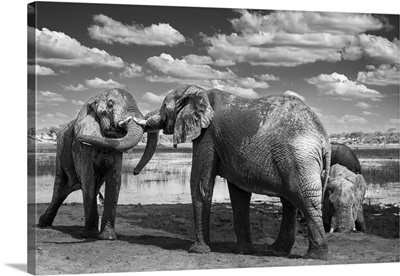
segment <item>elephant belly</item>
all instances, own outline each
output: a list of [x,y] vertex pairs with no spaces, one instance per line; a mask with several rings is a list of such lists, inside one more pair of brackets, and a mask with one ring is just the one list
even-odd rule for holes
[[[228,168],[227,170],[225,166],[221,166],[221,169],[219,175],[224,178],[228,181],[242,189],[248,192],[259,194],[262,194],[270,196],[281,196],[283,189],[283,184],[279,176],[278,172],[273,170],[273,166],[261,169],[257,169],[256,167],[240,170],[240,169],[233,170]],[[232,169],[235,166],[231,166]]]

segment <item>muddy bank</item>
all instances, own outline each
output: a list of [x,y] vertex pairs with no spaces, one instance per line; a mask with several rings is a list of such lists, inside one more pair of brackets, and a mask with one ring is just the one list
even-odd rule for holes
[[[268,244],[272,243],[278,234],[281,216],[281,207],[271,204],[253,204],[251,214],[252,237],[256,247],[256,253],[252,255],[238,255],[231,252],[235,242],[231,209],[230,204],[213,204],[211,219],[211,254],[190,254],[186,252],[192,243],[193,233],[192,204],[152,205],[119,205],[117,211],[116,230],[119,235],[118,241],[103,241],[81,238],[80,234],[83,230],[84,217],[82,204],[63,204],[62,205],[51,229],[38,229],[34,223],[28,227],[37,234],[37,244],[28,248],[36,252],[38,274],[55,274],[107,272],[148,271],[195,269],[309,265],[399,262],[399,208],[391,206],[382,208],[378,205],[364,205],[365,211],[367,234],[355,233],[342,234],[334,233],[328,235],[329,253],[329,261],[302,259],[301,256],[306,252],[308,245],[306,230],[298,223],[296,242],[290,257],[280,257],[268,256],[264,251]],[[37,209],[37,219],[45,210],[48,204],[38,204]]]

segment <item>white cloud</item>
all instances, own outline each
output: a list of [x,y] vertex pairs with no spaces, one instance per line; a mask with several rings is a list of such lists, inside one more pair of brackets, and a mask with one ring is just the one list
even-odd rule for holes
[[284,95],[288,95],[293,96],[298,98],[304,102],[305,102],[305,98],[297,93],[293,91],[288,90],[284,92]]
[[315,85],[322,94],[338,96],[344,99],[378,99],[384,96],[377,91],[372,89],[367,88],[365,85],[354,82],[350,80],[345,76],[336,72],[329,75],[327,74],[322,74],[316,77],[312,77],[305,80],[309,83]]
[[51,106],[56,106],[60,104],[61,103],[69,101],[61,95],[54,92],[48,91],[38,91],[36,95],[36,102],[38,107]]
[[72,104],[76,105],[81,106],[85,104],[86,103],[80,100],[76,100],[72,99],[71,102]]
[[363,111],[362,114],[364,115],[368,115],[366,116],[372,115],[372,113],[368,111]]
[[367,103],[363,102],[358,102],[355,106],[363,109],[367,109],[371,107],[371,105]]
[[152,46],[171,46],[185,42],[184,36],[168,24],[162,23],[150,25],[148,28],[138,24],[127,25],[122,23],[102,14],[92,16],[95,24],[88,28],[89,34],[92,38],[110,44],[116,42],[127,45],[134,44]]
[[345,124],[367,124],[368,122],[365,118],[353,115],[345,115],[337,121],[340,123]]
[[246,78],[238,78],[237,81],[237,85],[243,88],[249,88],[253,89],[257,88],[261,88],[265,89],[269,87],[268,83],[263,81],[259,82],[257,81],[253,78],[248,77]]
[[45,67],[38,65],[28,65],[28,72],[29,74],[44,75],[57,75],[51,68]]
[[394,65],[392,66],[387,64],[383,64],[378,67],[371,65],[366,67],[371,71],[365,72],[359,72],[357,76],[357,81],[367,84],[372,85],[378,85],[382,86],[391,85],[399,85],[400,79],[399,68],[399,64]]
[[125,66],[121,58],[108,54],[106,51],[95,48],[89,48],[82,45],[75,39],[61,32],[51,31],[45,28],[41,31],[32,27],[28,27],[30,33],[35,33],[36,37],[36,46],[37,54],[36,59],[37,63],[42,63],[51,64],[57,66],[77,66],[86,65],[117,68]]
[[379,19],[368,14],[337,13],[323,12],[281,11],[274,12],[264,15],[257,13],[250,13],[245,10],[238,10],[242,17],[230,20],[235,31],[247,33],[254,33],[259,31],[268,32],[283,32],[299,34],[308,33],[319,33],[340,34],[349,33],[356,34],[368,31],[377,30],[388,27],[385,22],[380,21]]
[[137,77],[143,75],[142,71],[142,67],[133,63],[131,63],[131,64],[125,67],[123,72],[119,75],[123,77],[132,78]]
[[167,75],[180,78],[193,79],[226,79],[235,78],[236,76],[233,72],[229,70],[224,72],[222,71],[216,70],[207,65],[201,65],[191,64],[184,60],[175,59],[169,54],[162,53],[160,56],[155,56],[148,58],[147,62],[153,67]]
[[117,87],[120,88],[124,87],[124,85],[114,81],[110,79],[105,81],[97,77],[94,77],[96,78],[90,80],[86,79],[85,78],[85,82],[86,86],[93,88],[113,88]]
[[142,99],[148,102],[153,103],[162,103],[164,99],[165,96],[159,96],[151,92],[147,92],[143,95]]
[[81,91],[88,90],[89,88],[81,84],[76,85],[78,86],[68,85],[62,85],[63,89],[69,91]]
[[247,62],[253,65],[276,66],[295,66],[320,61],[336,62],[343,59],[352,60],[360,59],[364,54],[373,59],[386,59],[397,60],[396,48],[396,40],[392,43],[380,37],[368,36],[361,33],[368,31],[373,31],[388,28],[387,21],[383,17],[379,18],[366,14],[334,13],[278,11],[263,15],[246,11],[239,11],[241,17],[231,20],[232,25],[236,32],[229,35],[223,34],[218,34],[212,37],[203,37],[204,42],[208,43],[207,51],[211,58],[227,60],[234,62]]
[[220,80],[213,80],[212,83],[212,88],[218,89],[221,90],[235,94],[242,97],[251,98],[260,98],[259,94],[252,89],[247,88],[243,88],[239,86],[234,84],[232,85]]
[[380,62],[384,64],[395,64],[395,63],[399,64],[399,40],[395,38],[392,43],[387,39],[382,37],[371,35],[363,34],[359,36],[361,45],[363,50],[366,54],[368,56],[374,60]]
[[191,64],[202,65],[210,64],[223,67],[235,65],[235,62],[228,60],[218,59],[214,60],[209,56],[202,56],[191,54],[188,55],[183,57],[183,59],[187,62]]
[[280,78],[275,76],[271,74],[261,74],[263,75],[255,76],[258,78],[264,81],[279,81],[280,79]]

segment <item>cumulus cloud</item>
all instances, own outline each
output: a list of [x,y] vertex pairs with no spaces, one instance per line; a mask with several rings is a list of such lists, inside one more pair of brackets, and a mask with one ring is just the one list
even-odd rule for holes
[[293,91],[288,90],[284,92],[284,95],[288,95],[293,96],[298,98],[304,102],[305,102],[305,98],[297,93]]
[[123,77],[132,78],[137,77],[143,75],[142,71],[142,67],[133,63],[131,63],[131,64],[125,67],[123,72],[119,75]]
[[221,71],[214,69],[207,65],[200,65],[188,63],[185,59],[181,60],[175,59],[169,54],[162,53],[160,56],[155,56],[148,58],[147,62],[153,67],[167,75],[180,78],[195,79],[226,79],[235,78],[236,76],[233,72],[228,69],[227,71]]
[[275,76],[271,74],[262,74],[258,76],[256,76],[256,77],[263,81],[279,81],[280,79],[280,78]]
[[153,103],[162,103],[164,99],[165,96],[159,96],[151,92],[146,92],[142,97],[142,99],[148,102]]
[[109,88],[113,88],[117,87],[120,88],[124,87],[124,85],[110,79],[108,80],[103,80],[97,77],[94,77],[96,78],[90,80],[86,79],[85,78],[85,82],[86,86],[93,88],[100,88],[104,89]]
[[367,88],[365,85],[349,80],[346,76],[336,73],[336,72],[329,75],[327,74],[322,74],[316,77],[312,77],[305,80],[309,83],[315,85],[318,89],[320,93],[328,95],[338,96],[344,99],[378,99],[384,96],[377,91],[372,89]]
[[236,84],[230,84],[224,81],[218,80],[214,80],[210,82],[212,83],[212,87],[213,88],[221,90],[235,94],[242,97],[251,98],[258,98],[261,96],[251,88],[245,88],[241,87]]
[[93,16],[94,25],[90,26],[88,29],[91,38],[110,44],[116,42],[127,45],[134,44],[152,46],[173,46],[185,42],[185,37],[178,31],[168,24],[162,23],[156,24],[146,27],[143,26],[134,22],[130,25],[126,25],[107,16],[102,14],[98,14]]
[[124,62],[121,58],[111,55],[105,51],[97,48],[89,48],[83,45],[75,39],[61,32],[51,31],[45,28],[39,30],[28,26],[30,33],[33,33],[36,38],[36,59],[37,63],[51,64],[57,66],[75,66],[88,65],[95,66],[119,68],[124,66]]
[[210,64],[223,67],[235,65],[235,62],[228,60],[218,59],[214,60],[209,56],[201,56],[193,54],[189,54],[189,55],[183,57],[183,59],[187,62],[191,64],[202,65]]
[[375,60],[384,64],[393,64],[395,63],[399,64],[399,40],[395,38],[392,42],[385,38],[377,36],[371,35],[363,34],[359,36],[361,45],[363,50],[365,51],[366,55]]
[[378,67],[372,66],[374,65],[367,66],[368,72],[359,72],[357,76],[357,81],[367,84],[372,85],[386,86],[389,85],[399,85],[400,81],[399,64],[397,64],[392,66],[387,64],[383,64]]
[[81,91],[88,90],[89,88],[81,84],[76,85],[78,86],[68,85],[62,85],[63,89],[69,91]]
[[71,102],[72,104],[76,105],[81,106],[85,104],[86,103],[80,100],[76,100],[72,99]]
[[57,75],[51,68],[43,67],[45,66],[35,65],[28,65],[28,73],[30,74],[43,75],[41,76],[48,75]]
[[371,105],[367,103],[363,102],[358,102],[355,106],[363,109],[367,109],[371,107]]
[[63,96],[54,92],[48,91],[37,91],[36,95],[36,99],[37,107],[52,106],[56,106],[60,104],[61,103],[69,101]]
[[354,60],[361,58],[364,54],[372,59],[395,60],[397,56],[395,52],[397,40],[392,43],[383,38],[361,34],[367,31],[374,31],[390,27],[383,17],[379,18],[366,14],[332,13],[278,11],[263,15],[259,13],[252,13],[245,11],[239,11],[240,17],[231,20],[232,25],[236,32],[229,35],[225,34],[218,34],[212,37],[204,37],[203,39],[208,45],[207,50],[209,55],[215,59],[231,60],[233,62],[247,62],[253,65],[278,66],[295,66],[321,60],[331,62],[339,61],[343,59]]

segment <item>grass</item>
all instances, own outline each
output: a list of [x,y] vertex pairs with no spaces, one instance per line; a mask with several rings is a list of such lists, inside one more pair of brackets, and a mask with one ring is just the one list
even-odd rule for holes
[[362,174],[364,178],[367,183],[379,184],[391,182],[400,182],[400,176],[399,161],[384,161],[378,163],[368,164],[368,166],[362,164]]
[[356,148],[352,148],[353,151],[359,159],[399,159],[400,157],[400,149],[398,148],[362,148],[358,149]]

